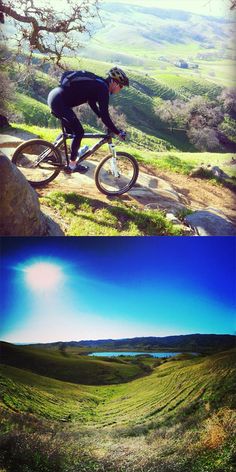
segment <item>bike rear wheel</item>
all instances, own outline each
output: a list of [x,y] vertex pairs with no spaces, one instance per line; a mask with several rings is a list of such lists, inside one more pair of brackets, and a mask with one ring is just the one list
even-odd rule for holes
[[20,170],[26,178],[29,183],[34,187],[42,187],[56,178],[60,171],[60,165],[62,165],[62,160],[60,152],[54,147],[54,145],[44,140],[38,139],[32,139],[18,146],[13,154],[12,161]]
[[104,158],[99,164],[96,169],[95,174],[95,182],[98,190],[104,194],[113,196],[117,195],[121,195],[125,193],[131,189],[137,180],[138,176],[139,170],[138,164],[134,157],[124,152],[117,152],[115,162],[115,170],[114,167],[114,158],[110,155]]

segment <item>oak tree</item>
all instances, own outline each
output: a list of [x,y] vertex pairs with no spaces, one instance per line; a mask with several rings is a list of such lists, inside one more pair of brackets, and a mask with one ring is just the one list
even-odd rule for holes
[[[76,52],[80,46],[80,39],[83,34],[90,34],[94,18],[98,16],[98,4],[99,0],[67,0],[67,2],[46,0],[0,0],[0,21],[5,24],[5,34],[12,39],[14,36],[20,51],[28,51],[30,57],[35,52],[41,53],[58,65],[61,65],[62,56],[71,52]],[[14,33],[10,27],[13,23],[14,27]]]

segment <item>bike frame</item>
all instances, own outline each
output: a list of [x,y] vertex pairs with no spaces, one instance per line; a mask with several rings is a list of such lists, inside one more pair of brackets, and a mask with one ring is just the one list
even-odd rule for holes
[[[112,157],[111,165],[113,174],[118,178],[119,175],[116,163],[116,154],[115,145],[112,141],[112,134],[101,134],[85,133],[83,137],[84,138],[97,139],[101,139],[92,147],[80,158],[78,162],[80,163],[87,159],[88,157],[92,155],[101,147],[108,142],[109,147]],[[59,149],[62,144],[64,144],[64,148],[66,157],[67,165],[69,165],[69,159],[66,141],[74,138],[74,135],[64,132],[54,141],[53,146],[60,151]],[[47,151],[43,152],[36,164],[36,166],[40,165],[46,157],[50,156],[51,149]],[[58,167],[62,169],[65,168],[65,164],[54,163],[52,162],[53,167]]]
[[[116,157],[115,149],[115,145],[112,142],[112,136],[109,134],[99,134],[85,133],[82,139],[86,138],[93,139],[101,139],[97,143],[88,150],[86,152],[79,160],[79,162],[82,162],[92,155],[101,147],[105,144],[108,143],[111,152],[113,157]],[[67,148],[66,141],[74,138],[74,135],[65,133],[65,134],[58,139],[52,144],[56,147],[54,148],[59,148],[64,143],[64,147],[66,156],[67,164],[69,164],[69,160]]]

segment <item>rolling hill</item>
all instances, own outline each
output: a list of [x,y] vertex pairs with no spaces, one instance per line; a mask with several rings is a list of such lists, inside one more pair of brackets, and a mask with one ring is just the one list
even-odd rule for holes
[[[177,68],[172,63],[177,59],[183,57],[191,62],[197,61],[200,67],[199,71],[192,71],[210,77],[212,81],[233,80],[233,64],[230,71],[225,70],[214,74],[214,60],[223,65],[223,61],[235,61],[233,42],[233,35],[234,25],[233,18],[218,18],[210,16],[198,15],[185,11],[161,8],[152,1],[137,0],[128,2],[107,0],[101,4],[100,15],[101,19],[96,24],[91,38],[85,42],[85,48],[81,52],[83,56],[122,64],[144,70],[152,74],[159,69],[160,75],[167,68],[173,71]],[[192,75],[191,71],[186,71],[185,75]],[[207,65],[204,61],[210,62]]]
[[[149,374],[126,383],[107,385],[84,385],[55,379],[53,370],[49,369],[46,377],[29,371],[29,362],[44,362],[43,357],[50,359],[61,369],[60,356],[48,352],[40,353],[32,349],[5,345],[8,350],[8,356],[14,356],[21,359],[21,369],[4,364],[0,365],[0,407],[2,420],[0,439],[0,467],[7,472],[56,472],[72,472],[76,471],[95,472],[170,472],[215,472],[226,471],[233,472],[235,444],[233,432],[236,425],[235,404],[235,349],[208,356],[202,356],[171,359],[155,366]],[[93,376],[93,369],[97,370],[97,380],[103,382],[99,375],[100,367],[99,362],[90,369]],[[28,354],[22,357],[26,350]]]
[[79,355],[81,353],[72,354],[59,349],[55,350],[38,350],[28,347],[17,346],[2,342],[0,345],[1,359],[2,363],[19,368],[22,368],[31,372],[64,381],[84,384],[97,385],[108,384],[129,381],[139,376],[145,375],[145,366],[132,362],[126,362],[121,359],[114,359],[111,361],[102,359],[96,359],[85,356]]
[[[27,405],[31,405],[32,412],[44,416],[58,419],[69,401],[71,409],[71,416],[78,418],[81,402],[85,402],[92,400],[92,405],[86,405],[96,409],[96,415],[92,419],[92,424],[124,424],[131,425],[148,423],[158,418],[164,421],[168,418],[173,417],[194,404],[201,409],[206,401],[214,405],[225,403],[232,405],[235,401],[233,396],[235,377],[235,349],[205,357],[178,359],[171,359],[158,365],[149,375],[124,384],[102,386],[103,379],[100,375],[100,361],[94,363],[90,360],[85,366],[92,379],[96,370],[97,386],[83,386],[77,377],[78,371],[75,370],[70,382],[58,380],[57,372],[49,367],[43,376],[35,373],[41,370],[36,366],[35,361],[45,363],[42,357],[54,357],[47,353],[36,356],[32,351],[27,357],[15,362],[15,365],[21,365],[21,369],[8,365],[13,364],[10,352],[11,348],[16,359],[20,357],[20,348],[13,352],[13,346],[8,346],[8,359],[3,356],[3,364],[1,368],[2,406],[12,408],[17,411],[27,411]],[[59,356],[54,355],[55,363],[63,379],[63,368]],[[30,369],[30,361],[34,365],[34,374]],[[40,405],[43,400],[44,408],[40,413]]]

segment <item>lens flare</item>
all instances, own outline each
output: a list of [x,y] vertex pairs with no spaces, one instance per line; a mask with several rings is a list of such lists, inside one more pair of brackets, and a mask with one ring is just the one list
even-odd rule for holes
[[63,279],[63,274],[61,268],[55,264],[44,262],[39,262],[31,265],[24,269],[26,282],[33,290],[43,291],[50,290],[57,288]]

